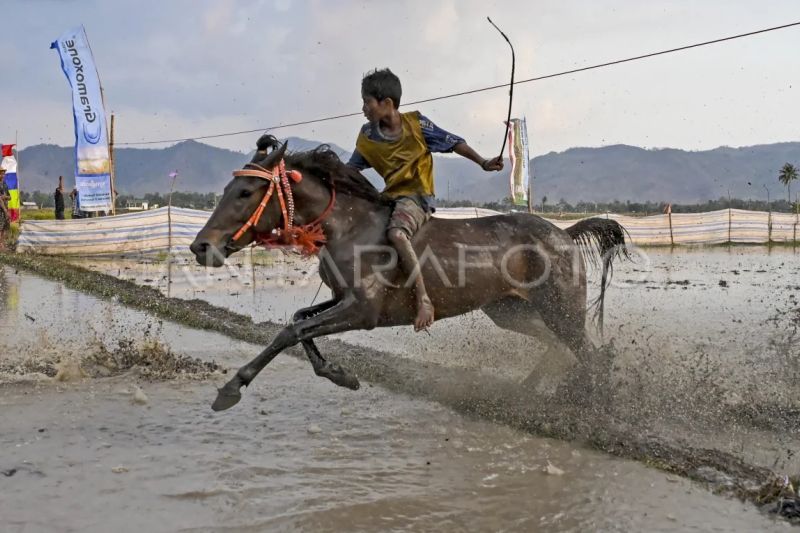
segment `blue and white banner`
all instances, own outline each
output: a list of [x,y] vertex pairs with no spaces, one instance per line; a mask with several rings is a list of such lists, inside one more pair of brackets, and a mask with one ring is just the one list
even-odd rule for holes
[[112,207],[110,164],[106,119],[103,100],[99,78],[84,28],[81,26],[65,33],[50,45],[59,52],[63,70],[72,88],[73,96],[73,108],[76,142],[76,172],[75,177],[82,211],[109,211]]

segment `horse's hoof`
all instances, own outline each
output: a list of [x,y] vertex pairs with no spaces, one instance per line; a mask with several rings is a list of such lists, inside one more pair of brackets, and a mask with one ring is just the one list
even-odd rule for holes
[[355,391],[360,389],[360,382],[355,376],[348,373],[345,373],[342,378],[340,382],[336,384]]
[[212,405],[212,410],[217,411],[227,410],[237,404],[241,399],[241,394],[239,390],[242,384],[237,375],[233,379],[220,389],[218,389],[218,395]]
[[360,384],[356,376],[348,372],[338,365],[333,365],[328,363],[321,374],[322,375],[330,380],[337,385],[353,390],[357,390],[360,388]]
[[236,405],[241,400],[241,394],[237,392],[238,393],[233,394],[225,392],[223,389],[219,389],[217,397],[212,405],[212,410],[217,411],[224,411]]

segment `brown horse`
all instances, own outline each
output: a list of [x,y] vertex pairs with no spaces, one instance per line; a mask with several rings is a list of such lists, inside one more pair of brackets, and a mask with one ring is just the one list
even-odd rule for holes
[[[234,406],[241,399],[240,388],[248,385],[265,366],[283,350],[301,342],[316,374],[355,391],[360,386],[355,376],[320,355],[313,338],[351,330],[412,324],[415,314],[412,276],[404,276],[386,239],[386,228],[392,207],[362,174],[344,165],[335,153],[324,146],[308,152],[286,154],[286,146],[265,135],[259,140],[254,158],[226,187],[219,204],[190,247],[200,265],[222,267],[226,257],[286,226],[288,220],[301,227],[314,221],[318,241],[325,241],[319,253],[321,279],[332,291],[333,299],[296,312],[290,325],[286,326],[265,350],[240,370],[219,392],[212,409],[221,410]],[[481,309],[501,328],[538,337],[543,325],[584,361],[593,348],[586,334],[587,298],[584,259],[596,260],[600,255],[603,270],[598,310],[602,318],[602,302],[614,256],[627,254],[623,229],[616,221],[596,218],[584,220],[565,231],[536,215],[512,214],[464,220],[431,219],[412,239],[438,320]],[[278,169],[286,167],[294,179],[282,181],[289,190],[278,198],[267,195],[267,189],[281,191]]]

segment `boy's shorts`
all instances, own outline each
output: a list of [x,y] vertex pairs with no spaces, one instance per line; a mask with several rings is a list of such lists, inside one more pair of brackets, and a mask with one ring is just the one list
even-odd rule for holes
[[426,222],[428,221],[431,215],[429,211],[419,204],[424,200],[408,196],[404,196],[396,199],[387,230],[395,228],[404,231],[410,240],[422,226]]

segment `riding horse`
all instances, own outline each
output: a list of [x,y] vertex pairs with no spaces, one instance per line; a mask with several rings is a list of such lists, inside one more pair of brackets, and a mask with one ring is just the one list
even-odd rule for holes
[[334,296],[329,300],[295,312],[292,320],[257,357],[245,365],[218,391],[213,410],[229,409],[241,399],[240,387],[249,385],[256,375],[283,350],[301,342],[316,374],[353,390],[360,388],[356,376],[322,357],[313,339],[343,331],[412,324],[416,313],[412,276],[423,274],[438,320],[480,309],[500,327],[530,336],[540,335],[542,324],[571,350],[578,360],[586,360],[593,348],[586,331],[587,299],[585,262],[601,260],[602,276],[600,296],[596,304],[600,318],[613,258],[627,255],[624,229],[613,220],[590,217],[563,231],[539,216],[521,213],[458,220],[434,218],[422,226],[411,242],[419,258],[421,271],[406,274],[398,266],[396,253],[388,244],[385,232],[393,207],[361,173],[343,164],[337,155],[325,145],[311,151],[291,153],[273,137],[265,134],[258,142],[254,157],[226,186],[220,202],[190,247],[200,265],[221,267],[227,257],[254,243],[270,246],[288,246],[319,257],[319,274]]

